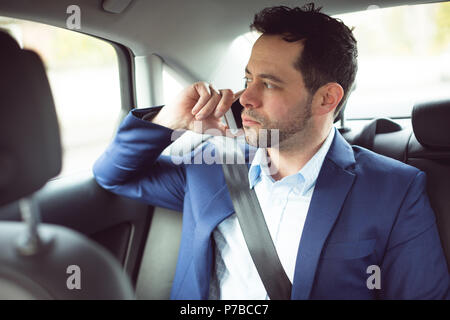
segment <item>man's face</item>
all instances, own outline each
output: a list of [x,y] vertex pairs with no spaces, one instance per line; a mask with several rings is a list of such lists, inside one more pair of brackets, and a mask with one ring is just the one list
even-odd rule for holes
[[[303,49],[303,44],[299,42],[285,42],[281,36],[263,35],[255,42],[250,59],[246,68],[247,88],[240,98],[240,102],[245,108],[242,113],[243,124],[247,142],[251,145],[262,147],[271,147],[270,129],[279,129],[279,148],[288,148],[297,142],[293,141],[300,139],[307,134],[311,116],[311,102],[312,98],[305,87],[301,72],[293,67]],[[269,134],[266,146],[258,137],[264,137],[264,129],[268,130]]]

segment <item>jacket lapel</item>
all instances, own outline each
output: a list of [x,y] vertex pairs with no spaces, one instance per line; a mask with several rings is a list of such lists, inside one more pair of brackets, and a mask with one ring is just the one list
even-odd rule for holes
[[215,227],[234,212],[234,209],[226,185],[224,185],[215,195],[207,205],[203,209],[195,228],[194,236],[195,238],[193,243],[194,265],[197,282],[200,292],[201,299],[207,299],[210,278],[213,258],[212,241],[212,233]]
[[[225,180],[221,165],[213,165],[211,174],[210,179],[217,179],[217,185],[221,186],[217,192],[205,206],[199,215],[194,234],[193,250],[195,274],[199,291],[199,299],[207,299],[210,278],[213,259],[212,241],[212,232],[222,221],[234,213],[234,209]],[[239,145],[244,155],[245,161],[249,167],[252,160],[257,149],[245,144]]]
[[300,241],[296,262],[296,267],[294,277],[292,295],[292,299],[308,299],[310,295],[313,284],[317,266],[324,244],[334,225],[338,217],[345,199],[353,184],[355,176],[351,171],[346,169],[355,162],[353,151],[350,146],[337,131],[335,137],[325,159],[318,177],[316,183]]

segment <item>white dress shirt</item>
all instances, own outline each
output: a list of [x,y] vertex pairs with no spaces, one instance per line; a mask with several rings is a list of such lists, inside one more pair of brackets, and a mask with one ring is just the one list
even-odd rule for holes
[[[304,225],[317,178],[325,158],[335,134],[334,126],[325,141],[316,153],[298,173],[285,177],[278,181],[274,181],[270,174],[267,166],[266,149],[257,149],[249,170],[248,176],[250,188],[254,188],[262,210],[268,228],[281,262],[289,279],[293,282],[297,253]],[[263,300],[269,298],[251,257],[241,230],[236,214],[233,214],[219,224],[213,233],[215,245],[215,262],[210,286],[209,299],[231,300],[236,299]]]

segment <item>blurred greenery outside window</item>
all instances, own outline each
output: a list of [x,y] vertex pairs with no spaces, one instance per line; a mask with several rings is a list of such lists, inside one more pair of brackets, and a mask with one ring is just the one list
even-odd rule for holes
[[79,33],[68,30],[34,22],[4,17],[0,17],[0,28],[9,32],[18,42],[22,48],[35,51],[43,60],[52,91],[59,122],[63,149],[63,165],[60,176],[90,171],[94,162],[105,149],[111,138],[118,119],[121,105],[120,94],[119,71],[116,52],[112,46],[105,41]]

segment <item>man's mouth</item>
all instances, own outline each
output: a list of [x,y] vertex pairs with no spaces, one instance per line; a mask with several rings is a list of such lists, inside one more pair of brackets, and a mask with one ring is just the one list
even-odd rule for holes
[[260,123],[250,118],[245,116],[241,116],[242,120],[242,125],[245,126],[252,126],[260,124]]

